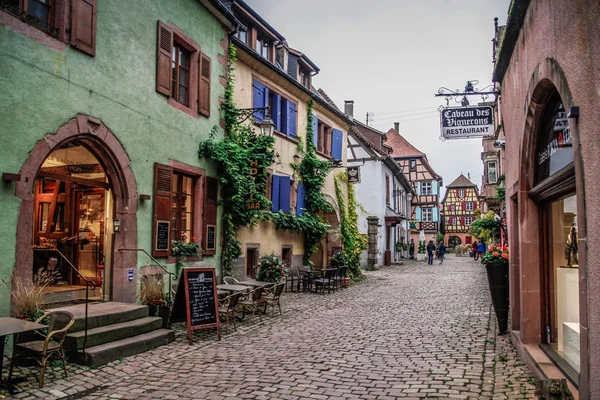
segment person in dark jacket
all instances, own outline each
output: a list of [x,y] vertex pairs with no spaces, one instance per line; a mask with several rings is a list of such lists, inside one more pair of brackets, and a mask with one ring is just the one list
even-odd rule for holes
[[479,242],[475,241],[472,246],[473,259],[476,260],[477,260],[478,247],[478,243]]
[[444,260],[445,252],[446,252],[446,248],[443,242],[438,246],[438,257],[440,261],[439,263],[440,265],[443,264]]
[[414,239],[411,239],[411,241],[409,247],[409,251],[410,259],[414,259],[415,247]]
[[479,242],[477,250],[477,260],[482,257],[485,249],[485,246],[483,242]]
[[436,247],[432,240],[430,240],[429,243],[426,248],[427,249],[428,257],[428,263],[429,265],[433,265],[433,260],[434,254]]

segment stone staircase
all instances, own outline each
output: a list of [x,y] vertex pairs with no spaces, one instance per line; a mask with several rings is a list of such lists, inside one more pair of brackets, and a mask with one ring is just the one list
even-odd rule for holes
[[119,358],[137,354],[173,341],[175,336],[172,330],[162,329],[162,319],[158,317],[151,317],[147,306],[114,302],[88,303],[88,328],[86,349],[87,359],[84,359],[82,351],[85,335],[84,327],[85,321],[85,304],[57,308],[57,310],[64,310],[73,313],[76,319],[65,340],[64,346],[70,360],[77,363],[99,366],[106,364]]

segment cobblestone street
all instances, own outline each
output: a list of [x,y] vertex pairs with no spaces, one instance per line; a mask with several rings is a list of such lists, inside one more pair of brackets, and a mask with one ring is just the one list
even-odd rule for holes
[[70,365],[70,377],[64,380],[55,365],[48,374],[46,387],[38,391],[34,370],[18,370],[30,373],[27,383],[20,385],[24,391],[14,398],[161,399],[380,399],[409,398],[514,399],[535,397],[534,381],[529,370],[518,358],[507,336],[496,336],[496,323],[491,306],[484,267],[469,258],[458,258],[450,255],[444,265],[409,262],[402,266],[385,267],[378,271],[367,273],[369,279],[346,290],[325,296],[303,293],[284,293],[283,315],[271,314],[261,322],[251,323],[249,318],[238,326],[237,332],[224,335],[219,343],[214,332],[196,333],[194,344],[189,347],[184,327],[179,327],[175,343],[95,369]]

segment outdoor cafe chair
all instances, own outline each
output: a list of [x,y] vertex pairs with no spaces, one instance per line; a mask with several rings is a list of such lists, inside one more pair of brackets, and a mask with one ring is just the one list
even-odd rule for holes
[[266,316],[266,312],[267,306],[271,306],[274,311],[275,306],[277,306],[279,310],[280,315],[282,316],[282,312],[280,304],[280,298],[284,288],[286,286],[285,283],[281,283],[269,288],[265,289],[266,295],[263,294],[261,300],[264,305],[264,312]]
[[260,288],[260,287],[245,293],[241,293],[241,300],[239,300],[238,305],[242,314],[242,320],[246,312],[252,311],[252,321],[254,320],[254,316],[257,311],[259,318],[262,323],[261,310],[260,311],[261,302],[261,298],[264,288]]
[[343,288],[342,281],[346,278],[347,274],[347,268],[348,267],[344,266],[338,268],[336,275],[334,279],[334,290],[336,290],[339,288]]
[[228,328],[230,318],[233,322],[234,330],[237,331],[235,317],[239,300],[242,293],[238,292],[219,300],[219,316],[225,318],[226,326],[226,334],[228,334]]
[[38,331],[35,331],[42,336],[45,340],[38,340],[16,344],[11,361],[8,378],[8,382],[11,380],[15,361],[18,359],[35,359],[40,366],[39,388],[42,388],[44,384],[44,377],[47,364],[52,357],[60,357],[62,360],[65,377],[68,377],[65,355],[63,345],[68,330],[76,320],[72,313],[65,311],[50,311],[42,315],[36,322],[40,323],[48,318],[48,334],[45,335]]
[[299,277],[298,287],[300,287],[300,283],[302,283],[302,290],[310,292],[312,289],[312,282],[314,277],[312,269],[308,265],[306,266],[295,267],[298,269]]
[[295,280],[297,283],[298,290],[299,292],[300,282],[300,275],[298,267],[294,266],[291,266],[287,267],[287,273],[285,279],[285,288],[287,292],[287,286],[289,281],[290,283],[290,291],[293,292],[294,284]]
[[231,276],[225,276],[223,279],[224,284],[239,284],[239,282],[238,280]]
[[328,295],[334,287],[335,276],[337,272],[337,268],[332,268],[325,270],[324,274],[322,278],[315,279],[313,282],[315,286],[317,294],[320,286],[321,287],[321,291],[324,296],[324,291],[327,286]]

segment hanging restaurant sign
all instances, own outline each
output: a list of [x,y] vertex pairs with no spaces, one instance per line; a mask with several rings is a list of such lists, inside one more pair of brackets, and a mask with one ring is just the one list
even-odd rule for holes
[[347,169],[347,182],[350,183],[359,183],[361,182],[360,171],[360,166],[348,166]]
[[454,139],[484,137],[493,136],[494,134],[493,112],[491,106],[469,106],[465,107],[445,107],[440,110],[441,126],[441,134],[444,139]]

